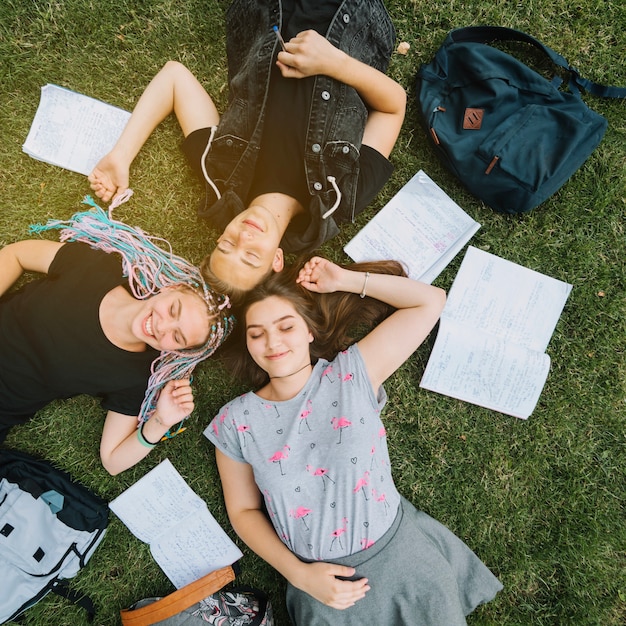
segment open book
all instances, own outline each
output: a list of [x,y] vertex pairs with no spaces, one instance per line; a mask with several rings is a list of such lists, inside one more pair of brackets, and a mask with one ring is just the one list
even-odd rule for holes
[[210,513],[206,504],[187,484],[167,458],[109,504],[110,508],[135,536],[149,545],[153,557],[176,588],[180,588],[219,568],[232,564],[243,556],[241,552]]
[[420,387],[520,418],[527,419],[534,409],[546,381],[551,360],[545,352],[572,287],[568,284],[470,246],[467,251],[450,291],[441,318],[438,334],[421,382]]
[[411,278],[430,284],[436,278],[477,231],[481,227],[433,181],[420,169],[404,186],[353,238],[343,249],[356,262],[393,259],[404,263]]
[[112,149],[131,115],[129,112],[92,98],[52,84],[48,84],[41,88],[40,102],[22,150],[34,158],[87,176],[102,157]]

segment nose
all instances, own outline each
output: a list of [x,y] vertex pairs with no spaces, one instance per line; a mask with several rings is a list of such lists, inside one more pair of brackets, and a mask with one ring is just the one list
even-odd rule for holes
[[240,245],[244,245],[249,242],[253,239],[253,235],[251,231],[250,230],[246,228],[242,228],[239,233],[238,236],[238,242]]
[[273,350],[280,345],[280,334],[272,331],[269,331],[266,336],[266,344],[268,349]]

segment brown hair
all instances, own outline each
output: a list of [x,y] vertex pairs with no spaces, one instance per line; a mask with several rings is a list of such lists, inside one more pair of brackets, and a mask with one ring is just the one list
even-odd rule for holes
[[[330,360],[394,311],[390,305],[370,297],[360,298],[359,294],[340,292],[320,294],[311,292],[295,282],[303,261],[272,275],[248,293],[234,312],[236,318],[240,321],[224,348],[223,360],[234,376],[252,384],[256,389],[268,381],[267,374],[253,360],[247,351],[245,315],[250,306],[273,296],[287,299],[305,321],[314,338],[310,348],[313,363],[319,358]],[[377,261],[340,266],[355,271],[406,276],[406,272],[401,264],[395,261]]]

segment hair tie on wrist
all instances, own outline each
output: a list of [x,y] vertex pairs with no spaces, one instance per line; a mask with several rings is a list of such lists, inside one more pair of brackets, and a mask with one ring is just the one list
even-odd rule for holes
[[156,446],[158,442],[156,443],[152,443],[148,441],[145,437],[143,433],[143,428],[146,422],[143,422],[136,432],[137,432],[137,438],[141,444],[145,447],[152,449]]
[[360,298],[364,298],[366,295],[366,287],[370,274],[369,272],[365,272],[365,276],[362,290],[360,294]]

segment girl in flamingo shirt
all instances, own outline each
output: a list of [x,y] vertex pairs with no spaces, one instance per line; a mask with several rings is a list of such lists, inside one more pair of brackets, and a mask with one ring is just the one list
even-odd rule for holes
[[[305,264],[295,279],[284,272],[273,276],[250,294],[237,317],[247,349],[240,350],[234,364],[237,374],[249,374],[259,391],[247,393],[227,404],[206,428],[205,435],[214,443],[227,509],[233,527],[246,544],[288,579],[287,606],[293,623],[305,625],[423,624],[452,626],[465,623],[465,617],[478,605],[492,599],[503,585],[462,541],[437,521],[417,509],[399,494],[394,484],[381,412],[387,399],[382,383],[400,367],[426,338],[437,321],[446,301],[443,290],[406,278],[398,264],[388,262],[343,268],[316,256]],[[357,343],[350,342],[349,331],[355,322],[372,329]]]

